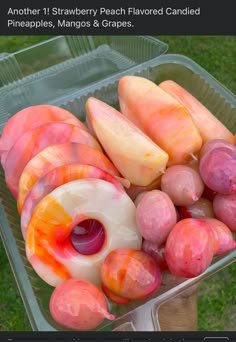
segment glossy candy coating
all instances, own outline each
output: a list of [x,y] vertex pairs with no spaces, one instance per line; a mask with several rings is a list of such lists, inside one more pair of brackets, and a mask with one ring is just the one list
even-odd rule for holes
[[213,207],[216,217],[217,218],[224,223],[229,227],[231,231],[236,232],[236,194],[229,195],[225,195],[217,194],[214,199],[213,202]]
[[[112,183],[99,179],[81,179],[64,184],[54,190],[42,199],[36,207],[27,228],[26,249],[27,258],[38,275],[51,286],[56,286],[64,280],[71,278],[81,278],[89,280],[96,285],[100,285],[100,268],[103,261],[106,256],[111,250],[122,247],[135,248],[141,248],[142,239],[135,222],[135,205],[125,192],[115,187]],[[79,226],[81,222],[94,219],[101,223],[105,231],[105,240],[101,250],[95,254],[89,256],[78,252],[73,246],[71,242],[71,235],[74,229]]]
[[86,111],[93,129],[95,131],[96,135],[107,154],[121,174],[133,184],[140,186],[147,186],[158,178],[165,170],[168,159],[168,154],[158,146],[146,135],[140,130],[129,120],[117,110],[105,103],[97,99],[90,97],[86,103]]
[[65,281],[55,288],[50,299],[49,307],[51,315],[56,322],[64,327],[79,330],[88,331],[97,328],[102,323],[104,319],[114,320],[115,316],[109,313],[105,297],[101,290],[91,283],[83,279],[70,279]]
[[168,267],[172,274],[179,277],[191,278],[199,275],[205,271],[211,263],[217,248],[215,239],[208,224],[197,219],[188,218],[180,221],[177,223],[168,236],[165,249],[165,256]]
[[70,142],[80,143],[101,151],[101,148],[98,142],[87,132],[77,126],[65,123],[48,123],[32,129],[31,129],[18,138],[8,154],[5,165],[5,177],[7,185],[16,199],[18,196],[18,185],[21,174],[24,168],[31,159],[46,147],[53,145]]
[[138,228],[142,236],[147,240],[160,244],[164,243],[169,233],[176,223],[177,219],[176,210],[174,205],[168,195],[162,191],[158,190],[153,190],[146,193],[141,199],[137,206],[136,215],[136,220]]
[[231,132],[201,103],[192,95],[185,89],[175,82],[171,80],[167,80],[159,84],[159,86],[168,93],[181,103],[187,107],[191,115],[193,120],[201,135],[204,142],[217,138],[226,140],[232,143],[233,141],[233,136]]
[[110,252],[105,259],[102,265],[101,272],[101,276],[102,284],[111,291],[119,296],[131,299],[140,299],[148,297],[151,294],[158,289],[161,284],[161,272],[154,259],[142,251],[129,248],[120,248]]
[[198,201],[202,194],[204,190],[204,185],[199,174],[192,168],[186,165],[175,165],[168,168],[167,169],[161,180],[161,190],[167,193],[175,205],[180,206],[188,206]]
[[169,157],[168,165],[181,164],[185,163],[191,158],[190,155],[199,151],[202,144],[202,139],[197,129],[187,108],[151,81],[142,77],[136,76],[124,76],[119,79],[118,90],[120,107],[123,114],[136,124],[137,121],[139,126],[152,140],[168,153]]
[[114,303],[119,304],[124,304],[122,305],[129,304],[131,301],[131,299],[126,298],[119,296],[115,294],[107,288],[106,289],[105,285],[101,284],[101,287],[104,293],[108,299]]
[[88,165],[83,165],[75,163],[73,164],[63,165],[55,168],[50,171],[36,182],[29,192],[24,202],[21,214],[21,228],[24,239],[26,238],[26,233],[28,224],[32,215],[34,209],[39,202],[48,194],[59,186],[71,181],[80,179],[93,178],[102,179],[112,183],[122,192],[122,187],[118,181],[110,174],[102,170],[92,166]]
[[22,207],[25,199],[28,193],[36,182],[47,173],[52,170],[56,167],[68,164],[75,163],[79,163],[85,165],[89,165],[94,166],[107,172],[115,176],[119,176],[119,173],[114,166],[109,160],[102,152],[88,146],[76,143],[64,143],[66,144],[61,144],[47,147],[33,158],[29,162],[24,169],[20,178],[19,183],[19,193],[18,200],[17,204],[19,213],[21,213]]
[[236,193],[236,147],[232,150],[225,147],[218,147],[211,150],[204,154],[200,161],[200,174],[205,184],[212,190],[222,194],[232,194]]
[[65,109],[50,105],[42,104],[28,107],[18,112],[9,119],[4,127],[2,134],[0,138],[0,152],[1,162],[4,169],[7,156],[8,152],[14,144],[19,137],[29,130],[44,124],[52,122],[62,122],[75,125],[84,130],[87,131],[86,126],[77,118],[71,113]]
[[211,226],[213,233],[216,234],[216,238],[218,238],[219,242],[219,246],[216,255],[221,255],[226,253],[234,249],[236,249],[236,241],[234,241],[232,233],[228,227],[222,222],[216,219],[212,218],[201,218],[201,220]]

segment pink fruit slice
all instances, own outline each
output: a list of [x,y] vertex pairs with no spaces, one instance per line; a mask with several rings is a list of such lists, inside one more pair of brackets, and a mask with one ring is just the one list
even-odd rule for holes
[[134,117],[141,127],[143,131],[169,155],[169,160],[168,165],[179,164],[185,163],[190,157],[190,155],[200,150],[202,143],[201,137],[193,121],[191,116],[185,106],[184,106],[154,83],[147,79],[136,76],[123,76],[119,82],[118,89],[120,105],[122,113],[132,121]]
[[187,108],[192,117],[194,122],[198,129],[201,135],[204,142],[214,139],[222,139],[226,140],[231,143],[233,143],[233,135],[209,110],[187,91],[177,83],[171,80],[167,80],[159,84],[162,89],[173,97]]
[[120,183],[110,174],[102,170],[92,166],[78,164],[74,163],[76,164],[63,165],[55,168],[50,171],[44,176],[37,181],[31,189],[26,198],[22,209],[21,216],[21,228],[24,239],[26,238],[26,233],[28,224],[32,215],[34,209],[39,202],[48,194],[52,191],[59,186],[71,181],[78,179],[94,178],[101,179],[105,180],[114,184],[122,192],[122,187]]
[[46,123],[55,122],[63,122],[75,125],[86,131],[88,130],[85,125],[77,118],[73,114],[66,110],[55,106],[43,104],[29,107],[23,109],[10,118],[4,127],[2,135],[0,139],[0,153],[1,161],[3,168],[4,168],[8,152],[14,144],[17,139],[23,134],[27,131],[31,129]]
[[28,193],[35,183],[42,177],[47,173],[56,167],[61,166],[66,164],[77,163],[94,166],[115,176],[119,176],[119,173],[114,166],[104,154],[100,151],[88,146],[76,143],[66,143],[64,144],[54,145],[46,148],[31,159],[24,169],[20,178],[19,184],[18,209],[19,213],[21,213],[22,207],[25,199]]
[[[79,278],[86,279],[96,285],[100,285],[100,270],[103,260],[110,251],[122,247],[140,249],[142,240],[137,228],[135,220],[135,206],[132,201],[124,191],[121,191],[111,183],[100,179],[81,179],[61,185],[43,198],[35,208],[27,229],[26,248],[27,258],[38,275],[46,282],[52,286],[56,286],[68,278]],[[84,254],[81,249],[77,250],[76,245],[71,243],[76,239],[71,237],[74,233],[78,236],[77,226],[86,228],[83,223],[88,220],[96,220],[104,230],[105,239],[100,249],[90,255]],[[93,238],[89,243],[93,244]],[[94,237],[92,233],[91,238]]]
[[84,279],[69,279],[61,284],[53,291],[49,305],[51,315],[56,322],[64,327],[79,330],[86,331],[97,328],[102,323],[104,319],[114,320],[115,316],[109,313],[106,300],[104,295],[100,289]]
[[89,98],[86,103],[86,109],[89,120],[96,135],[107,154],[122,175],[130,181],[133,185],[145,186],[150,184],[164,172],[168,159],[168,154],[161,149],[149,138],[126,118],[114,108],[99,100],[94,98]]
[[22,172],[27,163],[38,153],[48,146],[68,142],[75,142],[88,145],[101,151],[100,145],[98,143],[90,134],[77,126],[65,123],[48,123],[27,131],[20,137],[17,140],[9,152],[7,158],[5,165],[5,177],[7,185],[16,199],[18,195],[18,183]]

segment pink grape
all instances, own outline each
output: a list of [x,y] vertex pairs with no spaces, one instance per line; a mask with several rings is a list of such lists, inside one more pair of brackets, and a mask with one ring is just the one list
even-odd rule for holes
[[201,218],[201,222],[202,221],[210,225],[214,234],[216,235],[216,237],[219,241],[219,246],[216,255],[221,255],[226,253],[234,249],[236,249],[236,241],[234,241],[232,233],[228,227],[222,222],[216,219],[212,218]]
[[201,179],[199,174],[193,168],[186,165],[175,165],[168,168],[164,174],[161,179],[161,190],[167,193],[175,205],[182,206],[187,206],[192,204],[198,200],[201,196],[204,190],[204,185]]
[[160,245],[160,244],[164,243],[169,233],[177,221],[176,209],[174,205],[171,200],[167,194],[159,190],[152,190],[143,195],[143,196],[138,204],[136,211],[136,222],[139,230],[141,234],[146,240],[154,242]]
[[101,269],[101,280],[102,286],[109,290],[113,294],[128,299],[142,299],[146,298],[158,289],[161,284],[161,273],[160,269],[152,257],[142,251],[129,248],[120,248],[111,251],[104,260]]
[[105,318],[110,320],[114,320],[114,316],[108,312],[106,300],[104,295],[101,290],[87,280],[79,279],[70,279],[63,282],[55,288],[50,299],[49,308],[50,306],[50,312],[54,320],[61,325],[65,327],[77,330],[90,330],[95,328],[101,324]]
[[222,139],[212,139],[214,140],[210,140],[203,145],[200,151],[199,155],[200,159],[207,153],[207,152],[219,147],[224,147],[232,150],[234,149],[234,145],[227,141]]
[[213,202],[213,207],[216,217],[217,218],[224,223],[229,227],[231,231],[236,232],[236,194],[227,195],[217,194],[214,199]]
[[222,194],[231,194],[236,193],[236,147],[232,150],[225,147],[219,147],[213,149],[209,151],[201,158],[200,163],[200,174],[205,184],[212,190]]
[[216,249],[216,245],[217,241],[212,233],[210,226],[198,219],[187,218],[182,220],[177,223],[170,233],[166,241],[165,256],[168,267],[172,274],[179,277],[191,278],[199,275],[207,269],[211,263]]

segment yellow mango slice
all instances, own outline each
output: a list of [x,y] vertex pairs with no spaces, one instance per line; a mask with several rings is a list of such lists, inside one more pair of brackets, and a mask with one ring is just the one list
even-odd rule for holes
[[89,121],[97,137],[107,154],[121,174],[134,185],[145,186],[152,182],[164,172],[168,159],[168,154],[159,147],[129,120],[115,109],[114,108],[99,100],[94,98],[89,98],[86,103],[86,110]]

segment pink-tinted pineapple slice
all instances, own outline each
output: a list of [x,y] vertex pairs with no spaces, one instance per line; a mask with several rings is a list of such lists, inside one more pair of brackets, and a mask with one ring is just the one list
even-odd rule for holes
[[77,126],[65,123],[49,123],[37,127],[26,132],[22,135],[17,140],[9,152],[7,158],[5,165],[5,177],[7,185],[15,198],[18,196],[18,183],[22,172],[27,163],[38,153],[48,146],[68,142],[74,142],[88,145],[101,151],[101,148],[99,144],[89,133]]
[[185,89],[175,82],[171,80],[167,80],[159,84],[161,88],[172,96],[178,101],[188,108],[189,112],[192,116],[193,120],[199,131],[204,143],[210,140],[215,139],[223,139],[233,144],[234,139],[233,135],[210,111]]
[[28,224],[32,215],[34,209],[39,202],[48,194],[56,188],[61,185],[71,181],[80,179],[93,178],[102,179],[112,183],[113,183],[121,192],[123,188],[116,178],[110,174],[102,170],[92,166],[88,165],[83,165],[75,163],[73,164],[63,165],[55,168],[50,171],[36,182],[28,194],[24,202],[21,214],[21,228],[24,239],[26,238],[26,233]]
[[135,121],[137,120],[146,134],[164,150],[168,153],[169,157],[168,165],[179,164],[185,163],[190,159],[190,155],[199,151],[202,144],[202,139],[197,129],[187,108],[151,81],[142,77],[134,76],[125,76],[120,79],[118,89],[121,110],[123,114],[132,120],[135,115]]
[[18,138],[27,131],[31,129],[46,123],[55,122],[63,122],[75,125],[87,131],[86,126],[70,112],[64,109],[55,106],[43,104],[29,107],[23,109],[10,118],[4,127],[2,135],[0,139],[0,154],[2,166],[4,167],[8,152],[14,144],[17,139]]
[[125,177],[133,184],[141,186],[145,186],[150,184],[164,172],[168,159],[167,153],[160,149],[156,144],[125,117],[114,108],[99,100],[94,98],[88,98],[86,105],[86,111],[93,129],[95,132],[97,137],[109,157],[120,172]]
[[18,210],[21,214],[22,207],[25,199],[28,193],[35,183],[42,177],[47,173],[56,167],[67,164],[76,163],[84,164],[94,166],[103,170],[115,176],[119,176],[119,172],[117,170],[107,157],[100,151],[88,146],[76,143],[66,143],[62,144],[54,145],[46,148],[29,161],[22,173],[19,183]]

